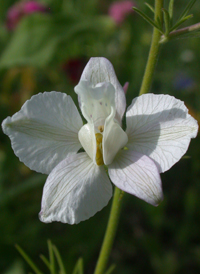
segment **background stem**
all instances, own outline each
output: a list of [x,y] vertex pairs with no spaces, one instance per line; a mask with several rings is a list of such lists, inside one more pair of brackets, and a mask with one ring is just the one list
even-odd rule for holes
[[123,191],[122,191],[116,187],[115,186],[115,190],[112,205],[108,223],[106,231],[101,249],[94,274],[103,274],[105,271],[109,257],[113,243],[115,236],[120,215],[121,204],[122,204]]
[[[148,93],[151,87],[153,76],[158,57],[160,47],[160,43],[159,42],[161,37],[161,33],[155,28],[154,28],[151,45],[150,49],[147,63],[141,86],[141,88],[139,94],[140,95],[147,93]],[[159,19],[161,22],[162,24],[162,14],[163,0],[155,0],[155,20]]]

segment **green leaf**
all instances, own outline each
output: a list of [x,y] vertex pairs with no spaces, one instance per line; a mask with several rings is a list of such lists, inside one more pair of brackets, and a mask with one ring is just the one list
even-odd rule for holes
[[183,23],[189,19],[193,17],[192,13],[191,15],[189,15],[185,17],[176,23],[170,30],[170,32],[171,32],[176,29]]
[[184,18],[189,12],[194,4],[195,4],[196,0],[191,0],[187,5],[186,7],[180,16],[178,21]]
[[48,244],[49,256],[50,270],[51,274],[55,274],[55,262],[53,248],[52,244],[50,240],[48,240],[47,243]]
[[168,10],[171,22],[172,24],[173,15],[174,1],[175,0],[170,0]]
[[53,246],[53,250],[58,263],[58,265],[60,269],[59,274],[66,274],[65,268],[60,254],[56,246],[54,244]]
[[40,255],[40,257],[41,259],[48,268],[50,270],[51,270],[51,266],[49,262],[45,256],[44,255]]
[[162,36],[161,39],[160,43],[163,43],[169,41],[169,40],[189,38],[193,38],[200,37],[200,23],[196,23],[198,24],[191,25],[191,26],[176,30],[177,31],[170,32],[170,34],[166,37]]
[[[160,17],[157,17],[155,20],[156,24],[158,25],[161,30],[162,28],[162,23]],[[163,31],[162,32],[163,34]]]
[[79,258],[72,273],[73,274],[83,274],[84,273],[83,270],[83,259],[81,258]]
[[154,14],[155,12],[154,8],[150,5],[151,4],[146,3],[145,4]]
[[107,271],[106,270],[105,274],[110,274],[115,270],[116,266],[114,263],[113,265],[111,265]]
[[15,246],[18,251],[29,265],[35,273],[36,274],[42,274],[42,272],[41,272],[30,258],[19,245],[15,245]]
[[144,13],[135,7],[133,7],[133,11],[134,9],[139,15],[143,17],[144,21],[145,20],[154,27],[158,29],[162,34],[163,32],[159,25],[150,18]]
[[[14,66],[25,65],[29,65],[37,67],[44,67],[51,63],[58,54],[58,48],[61,43],[64,43],[65,54],[64,58],[69,57],[68,53],[67,46],[78,41],[79,47],[80,49],[80,36],[89,41],[93,36],[96,40],[103,35],[107,35],[114,30],[114,22],[107,16],[86,17],[66,16],[58,14],[54,15],[46,14],[34,14],[23,18],[20,22],[8,45],[5,49],[0,58],[0,68],[8,68]],[[81,42],[81,47],[83,46]]]
[[169,34],[170,24],[170,16],[167,10],[163,8],[162,10],[164,14],[165,29],[165,35],[167,36]]

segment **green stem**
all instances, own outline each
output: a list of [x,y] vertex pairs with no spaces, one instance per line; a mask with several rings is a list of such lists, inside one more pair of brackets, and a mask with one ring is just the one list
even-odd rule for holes
[[112,204],[111,210],[107,227],[103,242],[98,260],[94,274],[102,274],[105,272],[107,264],[112,247],[116,232],[118,223],[119,221],[121,205],[123,195],[123,191],[122,191],[116,187],[115,186],[115,191]]
[[[161,34],[158,29],[154,28],[151,45],[150,49],[147,63],[140,91],[139,95],[141,95],[149,92],[152,82],[153,76],[155,69],[159,52],[160,47],[160,43],[159,43],[161,35]],[[162,16],[163,0],[155,0],[155,21],[159,18],[162,24]]]

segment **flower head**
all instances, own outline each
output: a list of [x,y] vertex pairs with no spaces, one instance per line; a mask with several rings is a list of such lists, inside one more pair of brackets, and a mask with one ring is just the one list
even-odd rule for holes
[[6,25],[9,30],[14,30],[21,19],[23,17],[26,15],[38,12],[46,12],[47,10],[45,6],[40,3],[36,1],[31,0],[31,1],[22,2],[18,2],[9,8],[7,15]]
[[[15,153],[28,167],[36,171],[49,174],[43,190],[42,207],[40,214],[41,221],[46,222],[59,221],[73,224],[89,218],[104,207],[112,196],[112,186],[110,181],[119,188],[144,200],[153,205],[157,205],[163,198],[160,174],[173,166],[187,151],[191,138],[196,137],[198,129],[197,121],[189,115],[184,103],[168,95],[162,95],[146,94],[134,99],[126,111],[126,131],[122,130],[121,122],[126,108],[125,95],[123,89],[118,81],[111,63],[106,58],[91,58],[84,70],[75,91],[78,95],[81,112],[87,122],[84,126],[80,115],[70,96],[59,92],[45,92],[34,96],[22,106],[22,109],[11,117],[7,117],[2,124],[3,131],[10,137],[12,146]],[[77,153],[82,146],[86,152]],[[104,168],[105,164],[108,169],[109,179]]]

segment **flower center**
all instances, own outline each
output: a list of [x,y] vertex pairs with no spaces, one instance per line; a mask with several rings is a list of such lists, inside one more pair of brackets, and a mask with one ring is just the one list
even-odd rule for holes
[[[95,134],[96,140],[96,159],[95,159],[98,166],[99,164],[99,166],[104,164],[103,159],[102,144],[103,135],[101,133],[97,133]],[[102,133],[103,131],[102,129],[102,131],[99,129]]]

